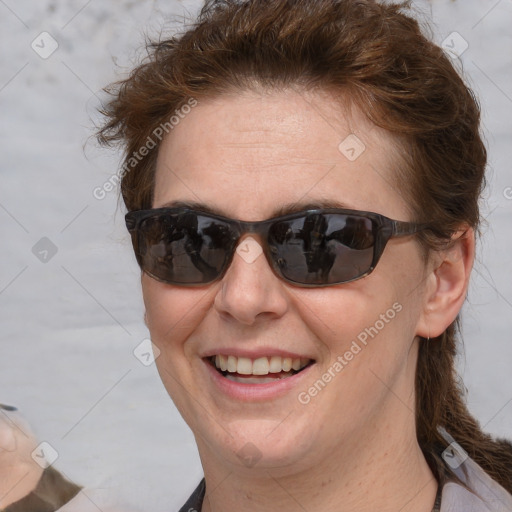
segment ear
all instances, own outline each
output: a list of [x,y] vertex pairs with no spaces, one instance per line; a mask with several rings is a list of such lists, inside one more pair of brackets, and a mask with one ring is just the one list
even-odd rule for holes
[[453,235],[451,244],[448,248],[433,254],[428,272],[424,306],[417,328],[417,335],[427,338],[433,338],[441,335],[456,318],[466,298],[470,275],[474,260],[475,246],[475,236],[473,228],[469,227],[467,229],[458,231]]

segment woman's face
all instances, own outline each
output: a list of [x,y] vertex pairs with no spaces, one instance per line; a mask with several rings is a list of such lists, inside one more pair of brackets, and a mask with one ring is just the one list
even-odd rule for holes
[[[413,237],[391,239],[373,273],[352,283],[320,288],[300,288],[284,282],[273,273],[256,240],[245,235],[224,278],[212,284],[191,288],[163,284],[143,274],[142,281],[147,323],[154,343],[161,352],[156,362],[164,385],[196,437],[203,463],[297,470],[334,459],[330,455],[354,453],[365,440],[384,438],[393,429],[414,428],[414,379],[418,345],[414,340],[419,333],[426,290],[423,257]],[[227,217],[249,221],[269,219],[284,205],[303,211],[305,205],[339,204],[352,209],[371,211],[399,220],[411,220],[410,209],[394,184],[392,140],[353,110],[349,119],[327,94],[288,91],[267,93],[241,92],[199,102],[162,142],[157,165],[153,208],[179,201],[203,205]],[[267,356],[300,358],[314,363],[297,374],[268,382],[268,374],[238,383],[223,376],[208,361],[215,354],[256,359]]]

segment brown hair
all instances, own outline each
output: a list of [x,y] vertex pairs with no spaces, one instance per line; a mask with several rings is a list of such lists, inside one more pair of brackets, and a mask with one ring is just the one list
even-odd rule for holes
[[[150,45],[148,58],[125,79],[106,90],[113,96],[102,109],[107,121],[99,133],[99,141],[106,145],[121,144],[125,149],[121,193],[128,210],[151,208],[157,145],[145,156],[129,161],[149,139],[155,140],[155,131],[192,98],[198,100],[236,88],[243,89],[251,86],[321,88],[348,96],[372,122],[392,133],[400,141],[402,165],[397,177],[417,219],[430,225],[429,231],[418,238],[426,251],[438,249],[463,224],[478,228],[480,219],[478,202],[484,182],[486,151],[479,132],[480,114],[478,103],[442,50],[423,35],[417,21],[404,13],[410,2],[399,4],[381,3],[375,0],[208,0],[196,24],[183,34]],[[485,471],[512,493],[512,447],[506,440],[492,440],[469,413],[464,402],[464,390],[458,379],[454,366],[459,332],[457,319],[439,338],[421,341],[416,376],[416,421],[418,442],[438,479],[443,477],[439,454],[446,444],[436,428],[442,425]]]

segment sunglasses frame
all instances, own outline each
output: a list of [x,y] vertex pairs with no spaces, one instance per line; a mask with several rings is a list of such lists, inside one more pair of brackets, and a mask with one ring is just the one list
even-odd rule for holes
[[[165,207],[152,209],[130,211],[125,216],[126,226],[131,236],[135,254],[141,270],[160,282],[176,286],[191,287],[199,287],[211,284],[222,279],[232,262],[234,255],[242,237],[247,234],[257,234],[263,241],[263,251],[267,260],[275,275],[282,280],[295,286],[314,288],[339,285],[349,283],[366,277],[374,270],[380,259],[388,242],[392,238],[410,236],[426,228],[427,224],[394,220],[383,215],[372,212],[348,209],[332,208],[307,209],[260,221],[244,221],[233,219],[198,209],[183,207]],[[282,275],[278,266],[272,255],[268,238],[269,229],[274,223],[286,221],[308,216],[312,214],[333,214],[350,215],[367,218],[372,222],[373,233],[375,242],[373,246],[373,258],[369,269],[363,274],[351,279],[340,282],[315,284],[296,282]],[[151,217],[166,215],[173,215],[178,213],[183,214],[191,213],[227,223],[236,235],[233,247],[223,269],[215,279],[202,283],[176,283],[167,281],[144,270],[139,249],[139,229],[143,221]]]

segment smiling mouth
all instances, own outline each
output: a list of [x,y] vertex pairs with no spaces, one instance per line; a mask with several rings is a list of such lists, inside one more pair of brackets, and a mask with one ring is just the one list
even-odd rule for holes
[[314,364],[314,360],[306,358],[293,358],[276,356],[264,357],[253,359],[243,357],[227,356],[218,354],[205,359],[222,375],[230,381],[246,384],[264,384],[290,377],[302,371],[307,367]]

